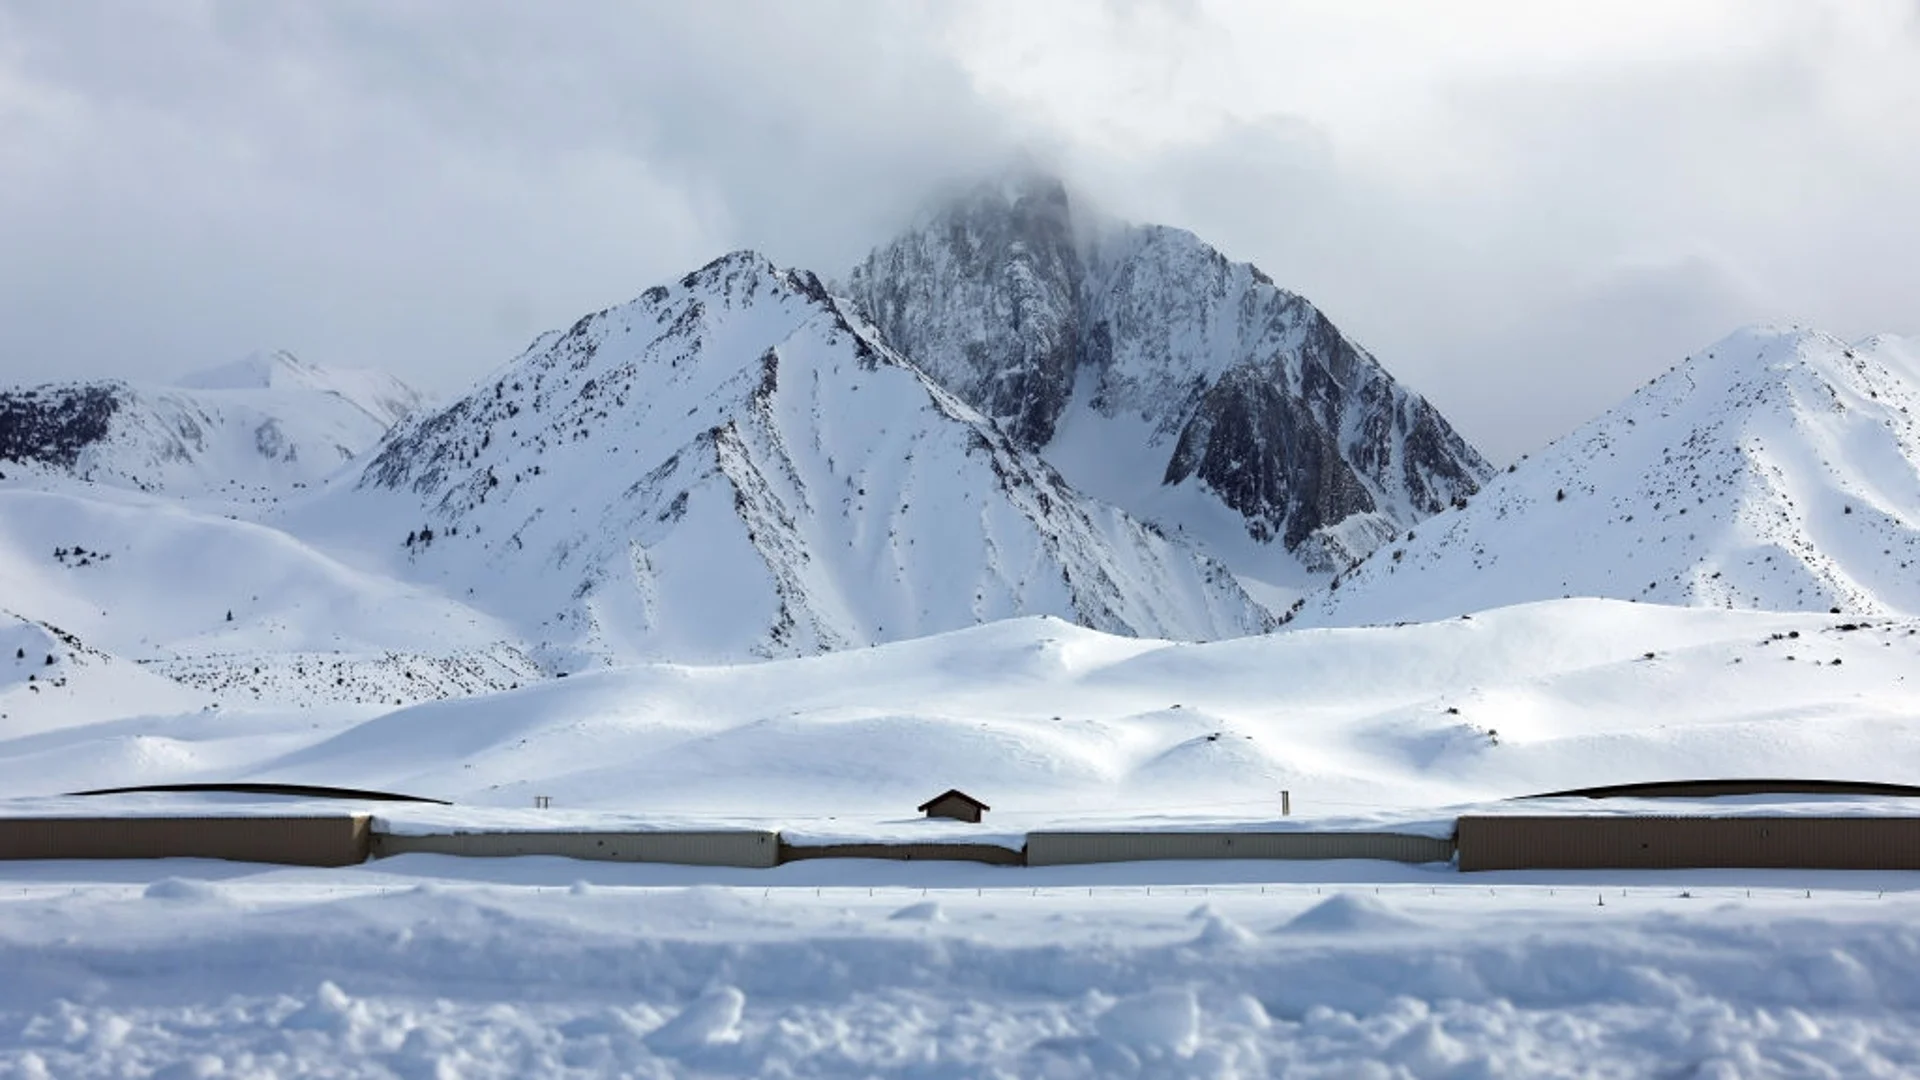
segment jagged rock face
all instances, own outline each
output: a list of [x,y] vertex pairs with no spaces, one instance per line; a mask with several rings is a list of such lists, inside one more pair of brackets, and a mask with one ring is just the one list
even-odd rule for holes
[[1283,392],[1254,368],[1244,367],[1230,372],[1206,391],[1179,438],[1163,480],[1172,485],[1197,475],[1228,505],[1246,517],[1250,534],[1263,541],[1278,535],[1290,551],[1298,547],[1320,524],[1375,510],[1373,499],[1340,454],[1340,447],[1304,401]]
[[[912,234],[873,255],[853,276],[853,289],[867,312],[887,333],[890,343],[917,362],[940,383],[1001,424],[1020,444],[1037,449],[1052,439],[1055,422],[1071,394],[1083,341],[1078,298],[1082,273],[1064,188],[1057,183],[1037,185],[1002,203],[980,201],[959,205],[938,228]],[[923,286],[936,281],[944,290],[936,294]]]
[[1339,625],[1444,618],[1498,606],[1579,595],[1714,608],[1843,611],[1848,614],[1920,612],[1920,348],[1893,337],[1849,344],[1817,332],[1758,329],[1737,333],[1678,365],[1612,410],[1496,477],[1472,500],[1419,525],[1306,601],[1296,618],[1303,625]]
[[278,352],[191,376],[178,386],[140,386],[117,381],[63,384],[0,392],[0,461],[29,466],[55,477],[65,476],[107,485],[180,495],[233,494],[245,489],[275,493],[320,480],[377,443],[398,418],[420,402],[417,393],[389,376],[373,372],[329,370]]
[[1013,615],[1050,614],[1117,633],[1208,638],[1258,631],[1272,622],[1223,568],[1069,487],[1051,468],[880,341],[879,334],[809,274],[779,270],[755,254],[739,253],[536,342],[529,352],[468,397],[398,428],[352,489],[331,493],[321,512],[338,520],[385,521],[405,573],[434,580],[516,624],[549,666],[649,658],[710,659],[792,655],[912,637]]
[[1141,440],[1160,464],[1153,479],[1170,486],[1192,483],[1243,517],[1247,534],[1263,543],[1276,541],[1314,568],[1336,569],[1373,542],[1473,493],[1490,471],[1484,461],[1426,401],[1404,389],[1305,299],[1280,289],[1252,265],[1235,264],[1184,230],[1075,219],[1059,182],[1040,178],[981,188],[869,256],[849,277],[849,291],[893,343],[950,389],[1008,426],[1018,440],[1051,458],[1064,431],[1079,425],[1126,419],[1099,438]]

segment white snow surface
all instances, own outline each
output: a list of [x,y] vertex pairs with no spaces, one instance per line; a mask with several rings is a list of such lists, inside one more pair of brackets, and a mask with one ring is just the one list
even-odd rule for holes
[[1012,872],[954,866],[805,863],[757,872],[408,856],[335,872],[199,863],[0,864],[0,1075],[11,1077],[1062,1077],[1760,1077],[1905,1076],[1920,1066],[1920,907],[1914,874],[1475,875],[1409,868],[1345,868],[1320,864],[1210,864],[1161,864]]
[[1710,607],[1882,614],[1920,612],[1920,346],[1885,335],[1852,344],[1812,330],[1757,328],[1734,334],[1654,380],[1617,407],[1495,478],[1464,506],[1419,524],[1329,588],[1310,597],[1296,617],[1299,625],[1346,625],[1441,618],[1490,607],[1569,595]]

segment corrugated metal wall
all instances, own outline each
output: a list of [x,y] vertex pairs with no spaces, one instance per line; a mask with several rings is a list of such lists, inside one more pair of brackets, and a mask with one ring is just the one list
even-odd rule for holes
[[1323,832],[1035,832],[1028,835],[1027,863],[1034,866],[1173,859],[1374,859],[1414,863],[1443,862],[1452,858],[1452,842],[1447,839],[1394,833]]
[[325,867],[351,865],[367,860],[371,834],[368,815],[342,815],[329,817],[181,817],[27,818],[0,819],[0,859],[113,859],[206,858]]
[[1668,816],[1498,816],[1463,816],[1458,823],[1459,866],[1462,871],[1516,869],[1652,869],[1697,868],[1920,869],[1920,818],[1704,817]]
[[943,844],[939,843],[857,843],[799,846],[782,843],[780,850],[780,862],[833,858],[854,859],[880,859],[906,861],[968,861],[999,865],[1026,865],[1024,852],[997,845],[970,843]]
[[372,853],[378,858],[407,853],[433,853],[475,857],[544,855],[593,860],[765,868],[777,865],[779,854],[778,834],[772,831],[724,830],[692,832],[507,832],[418,835],[377,834]]

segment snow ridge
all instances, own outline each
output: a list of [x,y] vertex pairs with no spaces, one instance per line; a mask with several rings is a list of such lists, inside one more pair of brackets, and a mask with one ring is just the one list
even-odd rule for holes
[[1571,595],[1726,608],[1894,613],[1920,612],[1920,350],[1898,338],[1878,337],[1853,345],[1812,330],[1756,328],[1734,334],[1652,381],[1624,403],[1499,476],[1462,509],[1440,515],[1382,551],[1306,604],[1297,617],[1303,624],[1345,624],[1439,618],[1506,604]]

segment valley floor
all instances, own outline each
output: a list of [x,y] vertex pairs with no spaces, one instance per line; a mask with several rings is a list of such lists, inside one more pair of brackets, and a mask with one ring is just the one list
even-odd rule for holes
[[4,864],[0,878],[0,1076],[456,1077],[591,1076],[1171,1077],[1292,1076],[1898,1076],[1920,1068],[1920,874],[1717,872],[1461,875],[1446,868],[1364,863],[1158,863],[1030,870],[875,863],[798,864],[770,871],[408,856],[344,870],[301,870],[197,861]]

